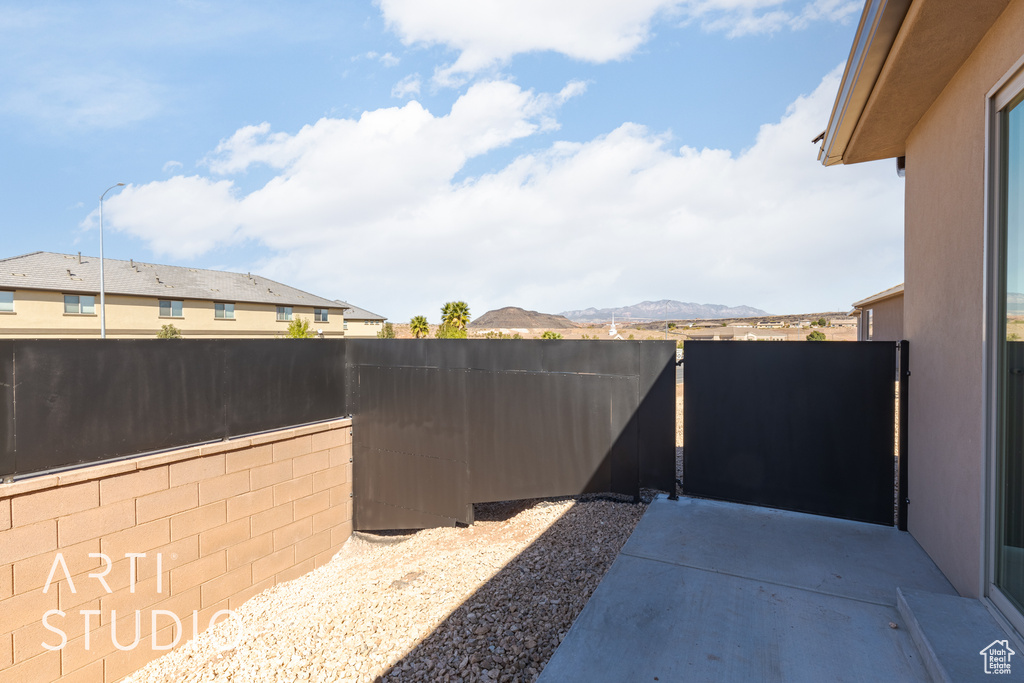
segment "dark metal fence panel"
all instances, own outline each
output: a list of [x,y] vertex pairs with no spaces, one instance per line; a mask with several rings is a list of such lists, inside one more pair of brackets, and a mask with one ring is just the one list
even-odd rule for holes
[[16,382],[13,399],[17,408],[15,427],[20,437],[14,447],[4,451],[14,464],[0,471],[0,475],[24,474],[159,450],[346,415],[343,345],[322,340],[300,342],[279,340],[20,340],[12,342]]
[[[345,372],[345,340],[265,340],[249,340],[203,341],[211,346],[211,353],[223,352],[224,382],[222,395],[227,433],[233,435],[252,433],[349,414],[344,390]],[[293,348],[282,344],[301,344]]]
[[0,482],[3,476],[13,473],[15,469],[15,457],[17,438],[15,415],[14,388],[15,384],[14,347],[14,340],[0,340]]
[[[672,342],[657,344],[645,343],[638,346],[641,384],[640,388],[641,404],[638,412],[639,466],[639,486],[675,493],[676,468],[675,444],[676,409],[675,390],[675,348]],[[669,441],[664,437],[667,433],[673,434]]]
[[[632,421],[637,401],[637,379],[632,377],[559,373],[489,372],[473,371],[471,375],[470,442],[473,446],[471,476],[473,502],[484,502],[605,491],[634,495],[638,493],[636,436]],[[628,430],[632,438],[619,441],[618,437]]]
[[20,437],[16,450],[16,473],[46,470],[83,462],[89,462],[225,437],[223,422],[224,405],[217,392],[223,381],[222,354],[208,344],[158,340],[37,340],[15,342],[17,420]]
[[[361,529],[412,528],[472,522],[468,475],[465,371],[424,367],[383,367],[365,365],[348,368],[352,377],[358,381],[357,412],[353,432],[353,473],[356,527]],[[388,342],[371,342],[383,348]]]
[[686,436],[683,488],[687,494],[889,525],[893,524],[896,354],[895,343],[869,342],[746,343],[709,341],[687,345],[684,392],[684,429]]
[[[474,502],[607,491],[636,495],[640,489],[642,453],[649,471],[662,473],[674,468],[674,403],[648,409],[651,434],[639,440],[643,388],[660,387],[668,367],[674,357],[673,345],[662,342],[605,343],[550,340],[497,341],[493,340],[348,340],[349,371],[355,385],[350,393],[354,414],[354,523],[356,529],[411,528],[471,521]],[[651,347],[651,355],[643,365],[642,346]],[[650,480],[665,482],[664,474]]]

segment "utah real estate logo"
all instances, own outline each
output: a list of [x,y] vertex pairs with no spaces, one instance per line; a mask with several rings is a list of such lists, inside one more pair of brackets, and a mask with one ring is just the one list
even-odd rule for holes
[[1016,654],[1009,646],[1008,640],[995,640],[979,652],[984,657],[984,674],[1010,674],[1011,670],[1010,658]]

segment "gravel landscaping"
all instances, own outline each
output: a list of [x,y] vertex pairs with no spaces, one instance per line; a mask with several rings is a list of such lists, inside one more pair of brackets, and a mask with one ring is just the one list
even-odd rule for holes
[[[522,501],[475,505],[476,522],[468,527],[433,529],[405,533],[355,534],[329,563],[301,578],[255,596],[236,611],[243,635],[236,639],[237,623],[225,622],[126,678],[132,682],[249,681],[535,681],[639,520],[650,498],[646,493],[641,502],[609,496]],[[218,643],[236,641],[235,647],[220,652]]]
[[[236,609],[237,622],[222,623],[125,679],[132,683],[186,683],[202,681],[387,681],[475,681],[528,682],[536,679],[639,521],[655,492],[644,490],[638,503],[626,497],[596,495],[557,499],[516,501],[474,505],[476,522],[468,527],[430,529],[412,532],[355,533],[330,562],[302,578],[273,587]],[[682,386],[677,387],[677,478],[682,476]],[[221,642],[235,646],[221,650]]]

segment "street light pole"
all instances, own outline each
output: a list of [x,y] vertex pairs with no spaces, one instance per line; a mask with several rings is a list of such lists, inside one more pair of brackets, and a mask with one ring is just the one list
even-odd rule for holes
[[100,237],[100,281],[101,333],[101,339],[106,339],[105,316],[105,293],[104,270],[103,230],[103,201],[106,194],[114,188],[124,186],[124,183],[120,182],[106,189],[100,198],[99,207]]

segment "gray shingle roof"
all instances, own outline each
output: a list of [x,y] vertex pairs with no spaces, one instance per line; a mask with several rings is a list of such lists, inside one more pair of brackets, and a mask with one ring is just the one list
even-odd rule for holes
[[339,304],[347,309],[343,317],[350,320],[386,320],[386,317],[379,315],[340,300],[335,300],[334,303]]
[[[105,290],[107,294],[139,295],[171,299],[194,299],[339,308],[335,302],[257,275],[126,261],[107,258],[104,265]],[[66,292],[98,293],[100,279],[99,258],[85,256],[69,255],[46,252],[36,252],[0,260],[0,288],[50,290]]]

